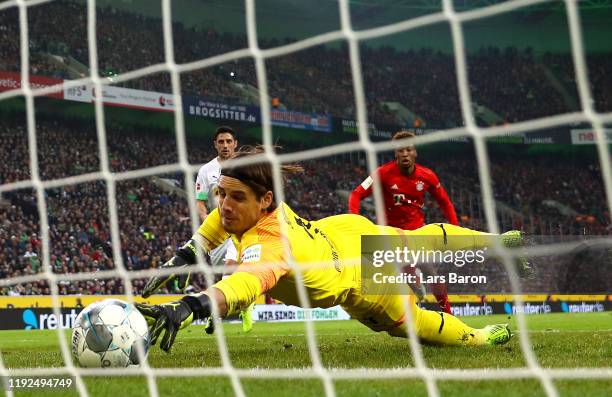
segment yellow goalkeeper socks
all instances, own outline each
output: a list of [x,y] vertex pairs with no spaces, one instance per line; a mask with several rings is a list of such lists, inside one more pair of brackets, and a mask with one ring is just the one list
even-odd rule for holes
[[409,247],[422,247],[432,250],[449,250],[453,251],[488,247],[495,244],[495,240],[499,239],[498,235],[478,231],[462,227],[449,224],[430,224],[412,231],[403,231],[409,237]]
[[488,333],[483,329],[476,329],[467,325],[457,318],[446,313],[432,311],[421,309],[415,306],[413,308],[413,313],[418,337],[425,343],[439,345],[467,345],[471,346],[484,345],[488,344]]

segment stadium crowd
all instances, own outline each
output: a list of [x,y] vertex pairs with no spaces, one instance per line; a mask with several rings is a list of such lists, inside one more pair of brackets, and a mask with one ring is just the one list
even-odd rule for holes
[[[560,163],[552,156],[526,158],[496,155],[491,168],[495,198],[522,215],[503,226],[521,228],[535,234],[608,234],[608,226],[603,189],[597,162],[576,159]],[[122,259],[128,271],[160,266],[173,255],[174,251],[192,231],[186,197],[156,182],[153,178],[139,178],[116,182],[116,199]],[[53,271],[59,273],[93,272],[115,268],[113,257],[106,184],[102,179],[75,185],[48,189],[45,193],[50,230],[50,258]],[[346,193],[368,176],[360,159],[348,160],[345,156],[304,163],[305,174],[286,180],[286,199],[297,212],[310,220],[347,212]],[[41,273],[41,244],[38,206],[35,191],[25,189],[3,193],[0,207],[0,278]],[[75,121],[38,118],[37,127],[40,175],[43,181],[99,171],[97,136],[93,125]],[[119,172],[177,162],[174,137],[168,133],[152,131],[145,137],[127,126],[112,125],[106,128],[110,171]],[[468,203],[467,194],[480,198],[480,189],[475,161],[467,155],[457,154],[449,156],[428,151],[422,161],[436,170],[454,202],[463,225],[486,230],[481,212],[475,212]],[[22,118],[8,119],[0,126],[0,150],[8,155],[7,161],[0,163],[0,184],[30,179],[27,136]],[[60,293],[121,293],[123,286],[119,279],[60,283]],[[33,294],[50,292],[45,281],[38,281],[1,289],[3,294]],[[189,140],[190,163],[197,164],[214,156],[205,142]],[[428,222],[443,220],[434,203],[427,203]],[[184,180],[180,173],[160,176],[182,188]],[[546,200],[561,203],[573,212],[568,213],[545,204]],[[143,285],[143,280],[133,280],[136,293]],[[507,180],[507,169],[513,169],[512,181]],[[196,282],[203,286],[203,275],[197,275]],[[541,224],[553,224],[553,228],[541,229]],[[371,210],[363,212],[373,218]]]
[[[467,56],[470,86],[473,101],[495,112],[500,118],[494,123],[513,122],[578,110],[573,64],[570,54],[552,54],[536,55],[529,49],[505,48],[484,48]],[[453,55],[425,49],[402,51],[389,47],[372,48],[362,45],[361,54],[362,68],[369,120],[376,123],[397,125],[398,118],[387,106],[387,102],[399,102],[417,117],[419,125],[438,128],[462,125]],[[269,95],[279,100],[279,104],[293,110],[319,113],[355,119],[353,84],[347,46],[341,44],[334,46],[319,46],[266,60]],[[161,20],[124,12],[107,7],[97,9],[98,69],[107,76],[165,62]],[[85,6],[77,2],[57,1],[29,8],[29,40],[32,57],[31,73],[66,77],[59,65],[46,62],[40,54],[59,55],[63,60],[75,59],[87,68],[89,61]],[[181,77],[183,93],[240,102],[253,102],[238,84],[258,87],[253,59],[245,59],[183,73]],[[222,33],[213,29],[189,28],[176,21],[173,25],[175,57],[177,63],[186,63],[248,47],[246,35]],[[17,10],[13,7],[0,13],[0,69],[20,71]],[[588,63],[596,108],[601,111],[611,111],[608,68],[610,55],[588,55]],[[125,83],[134,88],[165,92],[171,92],[169,73],[158,73]],[[268,48],[284,44],[289,40],[260,39],[260,47]],[[561,85],[566,94],[558,92]]]
[[[92,272],[114,268],[112,255],[106,186],[105,181],[97,181],[47,190],[45,195],[50,227],[50,257],[53,271],[60,273]],[[146,178],[117,182],[117,209],[124,266],[130,271],[159,266],[172,256],[176,247],[190,232],[186,200],[161,188]],[[39,216],[35,194],[32,190],[21,190],[4,194],[0,211],[0,278],[39,273],[41,269],[41,248],[39,236]],[[40,120],[37,126],[40,174],[42,180],[99,171],[97,138],[92,126],[58,122]],[[176,162],[177,158],[172,149],[175,145],[173,137],[158,136],[153,139],[138,139],[138,134],[116,127],[110,127],[108,137],[109,166],[112,172],[119,172]],[[2,151],[10,157],[0,165],[0,180],[2,184],[30,178],[27,136],[23,124],[4,122],[0,132]],[[118,292],[123,286],[115,280],[98,282],[64,283],[60,285],[60,293],[105,293]],[[42,281],[16,287],[12,292],[39,293],[48,292],[48,286]],[[170,149],[162,152],[158,150],[160,145]],[[194,155],[208,157],[203,151]]]

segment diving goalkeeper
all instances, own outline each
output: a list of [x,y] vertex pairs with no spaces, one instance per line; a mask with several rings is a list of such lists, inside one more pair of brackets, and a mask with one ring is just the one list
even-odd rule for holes
[[[252,303],[263,292],[287,304],[300,306],[296,284],[303,283],[311,306],[325,308],[339,305],[355,319],[377,332],[384,331],[393,336],[407,337],[406,321],[412,320],[419,338],[425,343],[444,345],[492,345],[506,343],[512,335],[506,324],[493,325],[478,329],[469,326],[450,314],[425,310],[417,307],[413,295],[366,295],[361,290],[361,266],[349,264],[361,260],[360,241],[362,235],[401,235],[409,241],[412,236],[427,236],[428,249],[458,250],[490,246],[498,236],[446,224],[427,225],[411,232],[388,226],[379,226],[359,215],[347,214],[329,217],[318,221],[308,221],[299,216],[285,203],[276,201],[273,192],[272,166],[266,161],[254,164],[242,165],[223,164],[219,185],[219,205],[207,217],[189,242],[177,252],[173,263],[180,265],[197,263],[196,253],[199,248],[207,253],[231,237],[237,244],[239,258],[237,270],[230,276],[211,286],[203,292],[184,296],[180,301],[157,305],[135,304],[151,325],[150,330],[151,343],[155,344],[162,333],[160,348],[169,351],[179,330],[195,319],[208,319],[212,314],[212,305],[216,304],[217,312],[222,318],[235,314]],[[507,246],[516,246],[522,243],[520,232],[510,232],[502,235],[502,243]],[[154,290],[175,275],[155,277],[148,282],[147,290]],[[262,152],[261,148],[249,148],[240,149],[233,158],[239,158]],[[301,167],[292,165],[282,165],[284,174],[301,172]],[[299,267],[299,278],[291,264]],[[473,247],[465,247],[467,239]]]

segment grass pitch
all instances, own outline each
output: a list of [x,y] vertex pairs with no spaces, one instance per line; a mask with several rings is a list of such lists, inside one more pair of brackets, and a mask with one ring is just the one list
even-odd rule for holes
[[[612,362],[612,313],[528,315],[529,336],[539,363],[544,367],[610,367]],[[386,368],[409,367],[414,366],[407,340],[373,332],[355,321],[315,322],[322,363],[329,368]],[[256,323],[252,332],[244,335],[239,324],[227,324],[224,329],[232,365],[239,368],[302,368],[305,373],[311,372],[304,323]],[[0,348],[4,365],[9,368],[61,367],[63,363],[55,331],[0,331]],[[423,353],[427,366],[435,368],[480,368],[521,367],[526,365],[516,337],[505,346],[476,348],[423,346]],[[215,337],[207,336],[200,327],[194,326],[180,332],[171,354],[162,353],[156,345],[150,352],[149,360],[151,367],[220,367],[221,361]],[[546,396],[539,381],[535,379],[490,381],[438,381],[437,385],[442,396],[474,397],[481,396]],[[427,396],[425,384],[421,379],[335,380],[334,385],[338,396]],[[224,376],[209,377],[156,378],[160,396],[232,396],[233,392],[230,379]],[[247,396],[324,396],[323,383],[318,379],[261,379],[245,378],[240,381]],[[148,396],[146,377],[96,377],[86,376],[84,380],[90,396]],[[612,379],[604,380],[554,380],[560,395],[565,397],[612,396]],[[516,320],[505,316],[463,317],[468,324],[479,327],[489,323],[508,322],[516,331]],[[78,396],[77,390],[45,390],[16,392],[14,396]],[[65,333],[69,345],[69,332]]]

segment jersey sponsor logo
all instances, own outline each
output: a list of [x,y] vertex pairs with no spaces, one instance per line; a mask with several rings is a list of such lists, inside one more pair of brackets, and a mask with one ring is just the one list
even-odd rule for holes
[[[395,206],[399,206],[406,203],[406,199],[404,194],[394,194],[393,197]],[[410,202],[410,200],[407,201]]]
[[261,244],[258,244],[251,246],[246,249],[242,252],[241,259],[241,263],[258,262],[261,258],[262,245]]
[[419,180],[418,182],[417,180],[416,186],[416,190],[418,191],[422,191],[424,188],[424,182]]
[[365,190],[367,190],[373,183],[373,178],[370,176],[364,180],[361,184],[361,187]]
[[393,184],[391,187],[392,190],[397,190],[400,188],[396,185],[398,184]]

